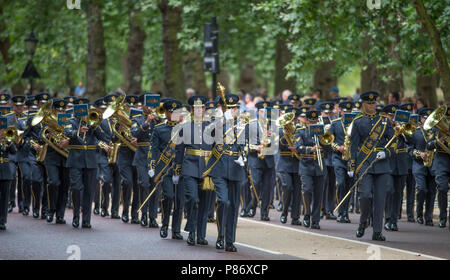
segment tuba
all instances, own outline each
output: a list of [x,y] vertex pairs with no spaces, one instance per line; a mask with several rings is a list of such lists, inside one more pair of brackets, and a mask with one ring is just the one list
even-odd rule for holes
[[[41,132],[41,136],[45,143],[38,152],[36,156],[36,161],[41,162],[45,159],[47,151],[48,145],[61,155],[67,158],[68,156],[68,150],[60,148],[59,145],[62,140],[68,139],[64,134],[64,127],[58,125],[57,118],[53,113],[51,109],[52,101],[49,101],[41,107],[32,120],[32,125],[34,126],[42,122],[48,126],[43,128]],[[46,132],[50,130],[52,132],[49,138]]]
[[[294,146],[294,137],[295,128],[293,122],[295,115],[295,114],[291,112],[281,115],[276,121],[278,126],[283,128],[283,136],[287,142],[289,146]],[[300,159],[300,157],[296,151],[294,155],[298,159]]]
[[[448,154],[450,154],[450,139],[449,124],[446,118],[447,107],[446,105],[442,105],[432,112],[427,118],[424,124],[424,130],[429,130],[435,127],[439,130],[438,135],[436,138],[436,142],[439,146],[441,148]],[[440,139],[440,135],[444,135],[444,143]]]
[[109,105],[103,114],[103,119],[113,118],[112,121],[113,122],[112,127],[113,133],[119,138],[120,142],[124,143],[128,148],[134,152],[138,149],[131,142],[132,137],[131,133],[131,129],[132,122],[130,118],[129,119],[129,114],[123,104],[124,98],[125,100],[125,95],[122,94],[115,100]]

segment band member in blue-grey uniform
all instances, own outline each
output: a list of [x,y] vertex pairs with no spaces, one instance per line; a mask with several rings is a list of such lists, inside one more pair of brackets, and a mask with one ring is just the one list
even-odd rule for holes
[[[176,153],[175,160],[176,165],[172,179],[176,186],[182,176],[186,199],[185,206],[188,215],[185,230],[189,232],[187,240],[187,244],[192,246],[195,245],[195,239],[197,236],[197,244],[204,245],[208,244],[206,239],[207,207],[210,200],[208,195],[212,195],[210,190],[202,190],[204,180],[202,175],[205,170],[206,163],[206,159],[211,156],[211,144],[206,143],[203,139],[203,132],[207,124],[203,120],[203,116],[205,109],[204,105],[207,101],[206,97],[199,95],[195,95],[187,99],[193,110],[193,119],[184,122],[183,129],[179,134],[182,139],[177,144],[175,148]],[[190,135],[183,134],[190,132]],[[204,208],[203,212],[199,211]]]
[[[216,249],[224,249],[230,252],[236,252],[237,250],[234,244],[236,236],[236,229],[239,206],[239,199],[241,182],[245,179],[246,175],[243,153],[246,139],[248,139],[248,127],[244,121],[239,121],[237,117],[239,108],[239,96],[232,94],[225,94],[225,100],[221,99],[221,103],[227,110],[223,118],[219,118],[223,125],[222,128],[219,124],[218,129],[223,129],[223,141],[219,142],[217,140],[213,147],[212,155],[207,164],[205,174],[211,177],[214,184],[218,201],[217,215],[218,235],[216,243]],[[220,133],[216,130],[215,133]]]
[[160,232],[161,238],[166,238],[168,234],[168,229],[171,212],[173,206],[172,225],[172,239],[182,239],[180,232],[182,211],[183,207],[182,203],[184,200],[184,191],[178,185],[174,185],[172,180],[175,154],[175,145],[172,136],[172,131],[177,124],[180,116],[176,114],[172,116],[173,111],[181,108],[182,103],[177,100],[165,100],[163,106],[167,121],[161,123],[156,125],[153,131],[151,139],[151,149],[149,153],[150,166],[149,174],[150,178],[153,178],[156,185],[161,179],[163,193],[162,202],[162,226]]
[[[436,149],[434,154],[434,158],[432,168],[435,174],[435,181],[437,185],[438,195],[438,203],[440,212],[439,217],[439,228],[445,228],[447,223],[447,218],[450,214],[447,215],[448,200],[448,196],[447,194],[449,189],[450,175],[450,154],[438,144],[438,141],[444,145],[448,151],[450,145],[448,141],[448,135],[444,135],[438,128],[434,127],[432,129],[432,134],[430,138],[427,142],[427,149],[430,150]],[[445,118],[450,119],[450,106],[447,106],[447,110]],[[450,223],[449,228],[450,230]]]
[[[216,117],[217,111],[218,113],[217,104],[219,102],[213,101],[209,101],[205,103],[205,111],[204,120],[208,122],[210,121],[214,121]],[[215,192],[212,192],[210,196],[210,200],[208,205],[207,206],[208,212],[207,221],[208,223],[212,223],[216,222],[215,216],[216,200],[216,196]]]
[[[336,180],[338,196],[338,202],[340,202],[345,196],[349,190],[351,181],[347,173],[348,163],[343,157],[346,148],[344,144],[347,130],[350,124],[344,124],[344,117],[345,113],[351,113],[354,103],[350,101],[344,101],[339,103],[340,110],[341,114],[340,118],[334,119],[329,130],[334,136],[334,141],[332,145],[333,153],[332,158]],[[350,200],[346,199],[342,205],[338,210],[338,215],[337,222],[342,223],[350,223],[348,212],[348,209]]]
[[[251,170],[252,178],[261,203],[261,220],[265,221],[269,221],[269,208],[275,185],[275,163],[274,154],[266,155],[262,153],[263,147],[268,147],[273,144],[269,143],[271,135],[269,128],[269,122],[273,122],[270,118],[270,113],[266,109],[273,105],[267,101],[261,101],[254,105],[258,110],[259,120],[249,124],[250,136],[251,137],[250,141],[248,159],[248,165]],[[257,204],[255,195],[252,199],[251,207],[249,211],[249,216],[253,217]],[[265,112],[268,112],[265,118],[264,117]]]
[[[372,240],[385,241],[385,237],[382,235],[383,223],[383,214],[385,206],[386,193],[391,177],[391,169],[389,159],[392,153],[389,148],[384,148],[393,135],[394,131],[387,117],[376,114],[376,98],[380,95],[376,92],[371,91],[361,94],[362,106],[362,114],[358,115],[353,121],[353,125],[351,133],[350,144],[351,158],[349,164],[349,176],[362,176],[368,169],[366,174],[361,179],[358,185],[358,190],[360,194],[360,206],[361,210],[360,223],[356,233],[357,238],[361,238],[364,234],[365,230],[368,226],[368,218],[373,208],[373,233]],[[370,202],[370,198],[372,198],[372,208]]]
[[[408,169],[408,173],[405,180],[406,184],[402,188],[400,192],[401,195],[399,211],[399,220],[401,217],[402,209],[401,205],[403,200],[403,190],[406,185],[406,200],[407,222],[415,222],[413,207],[414,209],[415,191],[415,187],[416,185],[412,171],[412,167],[413,159],[408,152],[407,161]],[[408,111],[412,114],[415,103],[406,103],[401,105],[398,109]]]
[[[11,184],[9,201],[8,208],[8,212],[12,212],[16,205],[15,201],[16,195],[16,188],[17,190],[17,205],[19,209],[19,213],[23,212],[23,204],[22,181],[22,173],[19,167],[18,159],[17,158],[19,149],[20,149],[19,145],[16,145],[17,153],[15,154],[10,154],[10,164],[13,169],[13,173],[17,175],[14,179]],[[13,126],[17,127],[20,119],[26,117],[25,112],[24,114],[26,97],[18,95],[11,98],[13,111]]]
[[[132,122],[131,133],[136,140],[137,148],[132,164],[137,168],[138,179],[138,183],[140,190],[141,203],[153,189],[155,185],[153,181],[148,174],[148,168],[149,164],[148,153],[151,146],[150,141],[154,126],[158,123],[159,120],[156,114],[153,112],[151,108],[146,106],[144,98],[145,92],[142,96],[142,101],[143,105],[142,107],[143,113],[133,116]],[[148,216],[150,219],[149,228],[159,228],[158,224],[156,220],[157,214],[158,197],[155,193],[142,208],[141,225],[146,226],[148,222]],[[127,181],[131,180],[131,176],[127,175],[130,179],[126,179],[128,185],[132,183]]]
[[320,229],[319,223],[320,221],[320,212],[323,190],[323,183],[327,170],[325,167],[322,171],[319,166],[316,150],[319,149],[323,159],[322,147],[316,144],[313,137],[310,133],[309,129],[309,125],[317,123],[320,111],[315,110],[306,111],[307,127],[299,130],[295,136],[295,148],[300,155],[299,166],[299,174],[301,175],[302,185],[302,193],[305,210],[305,214],[303,224],[306,227],[311,227],[313,229]]
[[[284,128],[280,127],[279,137],[280,141],[280,157],[277,166],[277,170],[280,175],[280,182],[283,190],[282,201],[283,199],[282,206],[283,204],[282,213],[280,219],[281,223],[286,223],[288,214],[289,207],[291,207],[291,224],[296,225],[301,225],[300,216],[301,190],[301,185],[300,176],[298,173],[299,160],[300,156],[296,151],[294,146],[290,147],[287,137],[292,137],[285,134]],[[291,107],[286,110],[285,113],[293,113],[294,117],[292,121],[292,127],[294,127],[292,138],[290,141],[295,142],[295,129],[296,121],[301,112],[298,107]]]
[[[409,162],[408,148],[406,144],[406,140],[404,135],[400,134],[394,141],[391,147],[392,147],[393,153],[389,159],[391,166],[392,183],[390,188],[392,192],[388,192],[386,199],[386,219],[384,227],[387,230],[398,231],[397,223],[399,210],[401,206],[401,193],[406,183],[406,177],[408,173],[408,160]],[[395,127],[394,119],[394,115],[399,106],[394,104],[389,104],[384,107],[382,111],[390,121],[391,125]]]
[[8,212],[8,208],[9,188],[13,179],[15,175],[10,167],[9,160],[10,154],[15,154],[17,150],[14,142],[8,142],[4,134],[6,130],[0,130],[0,230],[6,230],[7,216]]
[[[336,191],[336,181],[332,158],[332,153],[333,151],[331,145],[323,145],[324,159],[323,157],[324,166],[327,170],[326,175],[324,181],[324,191],[322,201],[322,210],[321,217],[325,214],[326,219],[333,220],[337,219],[333,212],[335,207]],[[324,118],[328,117],[331,122],[334,118],[334,114],[333,110],[335,106],[334,102],[321,102],[320,104],[321,116]],[[331,123],[325,126],[326,129],[330,127]]]
[[[432,131],[430,130],[425,131],[421,125],[419,126],[412,136],[407,138],[409,146],[409,152],[413,159],[412,170],[415,180],[417,191],[417,200],[416,211],[417,221],[420,225],[425,223],[426,226],[433,226],[433,212],[436,194],[436,183],[434,179],[434,173],[431,166],[424,166],[424,160],[427,156],[431,156],[434,154],[431,150],[431,155],[426,153],[426,147],[428,139],[432,136]],[[428,116],[432,113],[433,109],[424,107],[418,110],[421,124],[423,124]],[[425,204],[425,214],[424,211],[424,202]]]
[[[47,188],[48,196],[48,205],[47,222],[51,223],[56,213],[56,224],[65,224],[64,216],[66,207],[69,184],[69,170],[66,166],[66,158],[50,146],[48,146],[44,163],[46,167],[48,176],[48,184]],[[52,107],[54,116],[57,117],[58,113],[65,113],[66,103],[63,99],[53,99]],[[59,144],[58,148],[62,150],[66,149],[69,143],[69,139],[64,139]],[[50,134],[54,133],[50,129],[45,137],[50,138]]]
[[[92,205],[95,189],[98,168],[97,157],[98,138],[100,138],[100,130],[96,127],[88,126],[85,117],[77,117],[70,120],[69,124],[65,126],[65,136],[70,138],[68,149],[69,149],[69,155],[66,163],[66,167],[70,168],[70,182],[72,190],[73,212],[73,217],[72,226],[78,229],[80,218],[80,209],[82,206],[82,228],[91,228],[90,219],[91,219]],[[89,104],[88,99],[78,99],[77,103]]]

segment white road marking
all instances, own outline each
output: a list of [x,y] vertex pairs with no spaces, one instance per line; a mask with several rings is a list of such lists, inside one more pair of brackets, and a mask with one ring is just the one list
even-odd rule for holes
[[[353,240],[340,237],[333,236],[306,231],[305,230],[295,229],[290,227],[282,226],[254,220],[242,218],[238,218],[239,220],[237,221],[242,221],[259,224],[292,231],[298,232],[315,236],[317,236],[334,239],[338,240],[351,242],[367,246],[373,246],[374,244],[366,242]],[[416,252],[399,249],[381,245],[375,244],[377,246],[381,248],[398,252],[410,254],[417,256],[420,256],[428,258],[435,260],[447,260],[445,259]]]

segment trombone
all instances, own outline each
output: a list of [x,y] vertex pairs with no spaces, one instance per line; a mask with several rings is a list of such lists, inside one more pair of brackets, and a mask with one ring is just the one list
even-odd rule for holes
[[316,150],[316,154],[318,161],[319,166],[321,170],[322,172],[323,170],[323,164],[321,152],[319,148],[319,139],[317,135],[314,135],[314,139]]

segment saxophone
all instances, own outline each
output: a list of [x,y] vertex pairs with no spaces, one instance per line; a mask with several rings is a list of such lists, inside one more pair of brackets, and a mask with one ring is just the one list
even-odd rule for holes
[[107,154],[108,163],[110,164],[118,162],[117,161],[118,151],[121,145],[121,143],[112,143],[111,147],[108,153]]
[[433,162],[434,156],[434,152],[435,152],[434,150],[430,150],[426,149],[425,152],[425,159],[423,161],[424,166],[427,167],[431,167]]
[[353,125],[353,121],[346,130],[346,132],[344,142],[344,151],[342,155],[342,160],[347,161],[349,160],[351,156],[350,149],[350,138]]

